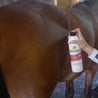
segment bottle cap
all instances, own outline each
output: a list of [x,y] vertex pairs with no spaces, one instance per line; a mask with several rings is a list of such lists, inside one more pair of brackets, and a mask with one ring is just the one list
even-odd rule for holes
[[70,32],[70,36],[76,36],[76,32]]

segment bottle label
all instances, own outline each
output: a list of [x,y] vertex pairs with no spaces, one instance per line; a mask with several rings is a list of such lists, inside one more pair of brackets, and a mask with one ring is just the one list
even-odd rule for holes
[[72,62],[73,61],[80,60],[82,57],[81,52],[76,55],[71,55],[70,57]]
[[80,47],[76,44],[69,44],[69,49],[70,55],[76,55],[80,53],[81,51]]
[[69,49],[71,62],[72,72],[79,73],[77,72],[82,72],[83,70],[82,57],[81,51],[80,47],[76,44],[69,44]]

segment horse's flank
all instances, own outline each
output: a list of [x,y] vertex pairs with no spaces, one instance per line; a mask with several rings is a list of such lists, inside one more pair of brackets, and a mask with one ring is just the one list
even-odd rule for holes
[[66,59],[65,55],[68,50],[66,52],[67,38],[65,40],[65,28],[68,28],[66,24],[67,24],[67,21],[65,13],[60,9],[56,7],[46,3],[38,1],[32,0],[21,0],[14,4],[0,8],[0,58],[1,66],[5,82],[7,86],[11,98],[48,98],[51,94],[59,78],[58,73],[59,75],[61,66],[64,66],[65,59]]

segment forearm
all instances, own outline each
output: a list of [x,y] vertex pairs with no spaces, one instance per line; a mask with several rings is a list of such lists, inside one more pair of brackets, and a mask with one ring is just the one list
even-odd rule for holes
[[72,31],[75,32],[77,32],[77,34],[79,38],[78,42],[77,40],[75,40],[70,43],[78,44],[83,51],[88,54],[88,58],[92,60],[93,61],[98,64],[98,50],[95,49],[87,43],[82,34],[79,28],[76,29]]
[[89,55],[87,56],[91,55],[94,49],[94,48],[87,44],[85,48],[83,50]]

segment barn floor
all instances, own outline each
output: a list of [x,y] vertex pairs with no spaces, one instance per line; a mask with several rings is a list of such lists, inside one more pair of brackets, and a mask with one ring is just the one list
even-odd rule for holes
[[[84,72],[81,76],[74,80],[74,88],[75,86],[74,90],[75,88],[75,93],[73,98],[84,98],[84,94],[83,93],[85,85],[85,74]],[[51,97],[52,98],[65,98],[65,93],[66,87],[65,86],[65,82],[59,82],[56,87]],[[95,77],[93,81],[93,84],[92,88],[96,87],[98,84],[98,72],[97,72]],[[92,94],[92,98],[98,98],[98,96],[93,96]]]

